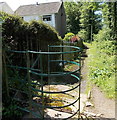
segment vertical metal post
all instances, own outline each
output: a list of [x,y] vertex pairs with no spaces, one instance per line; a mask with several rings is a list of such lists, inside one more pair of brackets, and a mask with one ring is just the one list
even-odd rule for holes
[[[42,92],[41,93],[42,105],[42,120],[44,119],[44,100],[43,87],[43,76],[41,76],[41,89]],[[40,67],[41,75],[43,74],[43,67],[42,58],[42,54],[40,54]],[[41,50],[40,51],[41,53]]]
[[29,52],[27,50],[26,54],[27,58],[27,73],[28,83],[29,97],[29,106],[30,114],[29,115],[31,119],[32,117],[32,112],[31,114],[32,106],[32,95],[31,88],[31,84],[30,71],[30,61]]
[[0,119],[2,119],[2,65],[3,67],[2,62],[2,45],[3,47],[2,40],[2,23],[0,23]]
[[[50,55],[48,54],[48,86],[50,83],[50,76],[49,78],[50,70]],[[49,54],[50,49],[49,44],[48,47],[48,52]],[[49,92],[50,90],[50,85],[49,87]]]
[[[73,56],[74,53],[70,53],[70,57],[69,60],[72,60]],[[73,46],[72,45],[72,44],[73,43],[69,42],[69,46]],[[72,48],[70,47],[70,51],[72,51]]]
[[29,50],[28,52],[29,48],[29,40],[28,42],[29,38],[28,40],[28,35],[26,36],[27,44],[27,50],[26,54],[27,60],[27,73],[28,83],[29,97],[29,108],[30,112],[29,117],[32,118],[32,112],[31,114],[32,106],[32,95],[31,84],[30,71],[30,63]]
[[80,51],[79,54],[79,79],[80,77],[79,86],[79,115],[78,115],[80,119],[80,98],[81,86],[81,52],[83,51]]
[[[63,63],[62,61],[63,70],[64,68],[64,60],[63,62],[64,58],[64,54],[63,54],[62,55],[62,59]],[[62,51],[62,53],[65,51],[63,50],[64,48],[65,47],[61,47]],[[62,42],[62,46],[64,45],[63,40]]]

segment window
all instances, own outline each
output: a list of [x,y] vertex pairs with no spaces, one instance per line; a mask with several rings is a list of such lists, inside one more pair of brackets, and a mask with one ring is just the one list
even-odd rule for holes
[[51,15],[44,15],[43,17],[43,21],[51,21]]

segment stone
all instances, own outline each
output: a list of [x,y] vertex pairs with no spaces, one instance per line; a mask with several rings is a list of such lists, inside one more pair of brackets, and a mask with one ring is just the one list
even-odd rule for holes
[[96,117],[96,114],[91,112],[83,112],[84,115],[88,117]]
[[95,115],[98,117],[101,117],[102,114],[100,113]]
[[90,102],[87,101],[86,103],[86,107],[88,107],[93,106],[91,107],[95,106]]

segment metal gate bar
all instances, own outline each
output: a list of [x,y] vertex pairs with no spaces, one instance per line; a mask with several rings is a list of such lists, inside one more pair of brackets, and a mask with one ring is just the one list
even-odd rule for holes
[[[79,47],[73,46],[48,46],[48,52],[44,52],[38,51],[40,52],[34,51],[20,51],[10,50],[7,52],[13,52],[19,54],[21,53],[26,54],[27,58],[27,65],[26,67],[10,65],[7,65],[7,67],[9,67],[13,69],[18,69],[23,70],[23,69],[27,70],[27,75],[28,81],[25,80],[25,83],[26,81],[28,85],[29,105],[29,109],[18,106],[18,108],[29,113],[30,113],[30,117],[36,116],[35,117],[37,118],[44,119],[44,109],[49,108],[49,109],[62,108],[70,106],[73,106],[77,101],[79,106],[75,113],[74,113],[70,116],[66,118],[62,118],[64,119],[68,119],[71,118],[77,114],[78,114],[78,118],[80,114],[80,83],[81,77],[80,79],[81,67],[81,61],[80,57],[81,53],[81,49]],[[43,88],[44,84],[43,81],[43,77],[48,77],[48,78],[52,76],[56,77],[57,76],[66,76],[69,75],[76,79],[77,81],[77,85],[71,89],[66,90],[62,91],[52,92],[54,91],[44,91]],[[44,105],[44,94],[66,94],[71,91],[76,90],[74,89],[79,88],[79,93],[77,99],[71,103],[70,103],[66,105],[60,106],[50,106]],[[51,69],[50,63],[53,62],[58,62],[56,63],[64,62],[74,64],[78,66],[80,66],[76,70],[68,72],[63,71],[61,72],[50,72],[50,67]],[[63,60],[51,60],[50,57],[52,55],[59,55],[70,54],[73,53],[77,53],[79,62]],[[33,102],[32,97],[34,94],[31,93],[35,91],[41,93],[42,105],[36,104],[38,103]],[[43,73],[43,66],[42,55],[48,55],[48,73]],[[50,52],[50,48],[54,48],[53,47],[63,48],[67,47],[66,48],[76,49],[77,50],[58,52]],[[40,84],[32,83],[32,78],[31,80],[30,74],[34,74],[41,77],[41,82]],[[32,54],[38,54],[38,56],[36,60],[35,61],[31,67],[30,62],[29,56],[30,52]],[[42,111],[39,112],[43,114],[41,114],[39,115],[32,111],[33,106],[37,107],[38,109],[38,105],[40,107]],[[34,67],[39,59],[40,64],[40,68],[39,70],[34,68]],[[41,90],[35,88],[31,86],[33,85],[37,85],[41,86]],[[79,74],[78,76],[73,73],[77,73]],[[35,96],[39,97],[40,96],[36,95]],[[24,92],[26,91],[22,91],[20,92]]]

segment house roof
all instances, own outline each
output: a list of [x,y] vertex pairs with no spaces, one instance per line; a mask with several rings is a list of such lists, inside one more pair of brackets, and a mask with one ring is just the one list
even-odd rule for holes
[[15,12],[15,14],[17,14],[21,16],[30,15],[42,15],[46,14],[44,15],[49,14],[58,13],[59,10],[61,6],[62,2],[52,2],[48,3],[43,3],[39,4],[25,5],[19,7]]
[[5,2],[0,2],[0,11],[3,11],[9,14],[13,14],[14,13],[10,6]]
[[4,2],[0,2],[0,4],[6,3]]
[[0,6],[4,6],[3,5],[8,3],[4,2],[0,2]]

